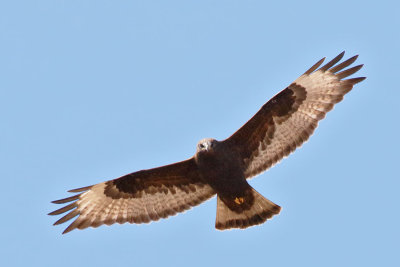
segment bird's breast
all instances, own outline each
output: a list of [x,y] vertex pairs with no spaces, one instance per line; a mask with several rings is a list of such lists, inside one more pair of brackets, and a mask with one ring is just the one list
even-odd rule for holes
[[201,178],[207,183],[211,185],[217,192],[225,189],[225,188],[237,183],[242,183],[245,179],[244,174],[241,167],[241,163],[239,161],[239,157],[229,151],[219,151],[212,153],[200,153],[195,156],[196,160],[200,174]]

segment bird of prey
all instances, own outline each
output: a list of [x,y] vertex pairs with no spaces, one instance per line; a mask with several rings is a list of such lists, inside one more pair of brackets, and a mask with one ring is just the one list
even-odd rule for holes
[[262,173],[288,155],[307,140],[317,127],[318,123],[353,87],[357,83],[363,81],[365,77],[344,79],[361,69],[362,65],[347,68],[357,60],[357,55],[338,64],[345,52],[343,52],[320,68],[325,58],[321,59],[296,80],[266,103],[261,108],[254,116],[230,137],[222,141],[209,138],[201,140],[197,145],[195,155],[189,159],[161,167],[134,172],[106,182],[68,191],[79,194],[52,202],[58,204],[71,203],[48,214],[55,215],[70,212],[53,224],[58,225],[77,217],[62,233],[67,233],[73,230],[117,223],[149,223],[189,209],[217,195],[217,210],[215,227],[220,230],[235,228],[245,228],[263,223],[281,211],[280,207],[264,197],[248,184],[247,179]]

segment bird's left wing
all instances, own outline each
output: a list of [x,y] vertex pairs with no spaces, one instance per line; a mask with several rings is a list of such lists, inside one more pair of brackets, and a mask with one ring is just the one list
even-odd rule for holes
[[200,179],[197,172],[197,167],[193,158],[184,161],[152,169],[140,171],[123,176],[119,178],[87,187],[71,190],[69,192],[78,192],[79,194],[64,199],[53,201],[53,203],[62,204],[74,201],[62,208],[50,213],[49,215],[57,215],[68,211],[70,212],[57,221],[55,225],[63,223],[77,216],[79,216],[67,227],[63,233],[66,233],[75,229],[83,229],[89,227],[97,227],[103,224],[110,225],[114,223],[146,223],[170,216],[191,208],[212,197],[215,193],[213,189],[207,184],[203,183]]
[[336,64],[343,58],[344,52],[322,67],[318,69],[324,60],[323,58],[290,85],[271,99],[242,127],[224,142],[239,154],[242,159],[245,177],[249,178],[264,171],[292,152],[308,139],[318,125],[318,121],[324,118],[327,112],[331,110],[335,104],[341,101],[344,95],[352,89],[353,85],[365,79],[364,77],[342,80],[358,71],[363,66],[361,65],[342,70],[350,65],[357,59],[357,55],[337,65]]

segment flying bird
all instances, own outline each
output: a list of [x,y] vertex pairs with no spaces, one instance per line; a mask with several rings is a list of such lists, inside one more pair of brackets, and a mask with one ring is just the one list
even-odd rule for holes
[[57,215],[69,212],[53,224],[57,225],[75,219],[62,233],[67,233],[75,229],[82,229],[117,223],[149,223],[189,209],[217,195],[217,210],[215,227],[220,230],[235,228],[245,228],[263,223],[280,212],[281,207],[264,197],[248,184],[248,179],[265,171],[288,155],[301,145],[312,135],[320,120],[352,89],[355,84],[363,81],[366,77],[344,79],[361,69],[363,65],[347,68],[357,60],[357,55],[337,64],[345,56],[343,52],[320,68],[325,58],[321,59],[296,80],[266,103],[262,107],[254,116],[230,137],[222,141],[209,138],[201,140],[197,145],[195,155],[189,159],[161,167],[134,172],[106,182],[68,191],[79,194],[52,202],[58,204],[72,203],[48,214]]

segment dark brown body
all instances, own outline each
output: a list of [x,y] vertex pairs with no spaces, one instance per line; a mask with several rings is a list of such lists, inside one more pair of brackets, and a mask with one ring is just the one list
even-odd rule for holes
[[247,184],[243,171],[243,167],[239,155],[235,155],[235,151],[228,147],[224,146],[224,142],[213,141],[216,142],[211,151],[200,151],[194,156],[200,173],[200,177],[207,183],[211,185],[215,189],[217,193],[222,192],[229,195],[238,195],[242,190],[243,186]]
[[211,186],[216,192],[219,198],[233,211],[238,213],[251,208],[254,202],[254,197],[252,193],[252,189],[247,182],[244,173],[244,169],[243,162],[238,152],[235,151],[232,146],[228,146],[226,143],[218,141],[214,139],[204,139],[198,143],[201,144],[209,144],[207,149],[198,148],[198,150],[194,157],[196,163],[199,171],[199,175],[203,181]]

